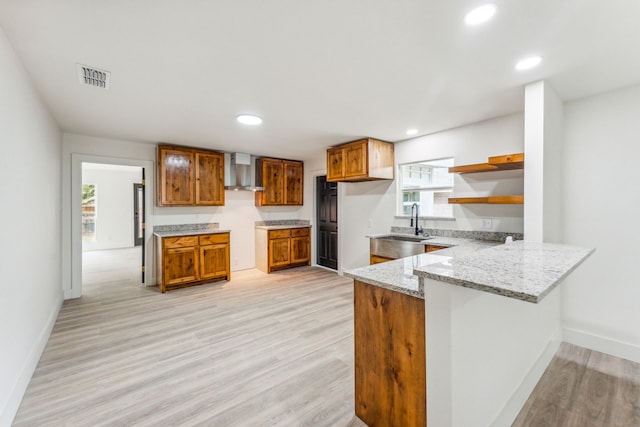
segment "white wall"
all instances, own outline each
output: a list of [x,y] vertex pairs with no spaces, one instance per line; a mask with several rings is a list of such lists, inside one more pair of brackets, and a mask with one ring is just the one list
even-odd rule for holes
[[[439,158],[454,157],[455,165],[486,163],[488,157],[493,156],[522,152],[524,148],[523,114],[516,114],[480,122],[441,132],[401,142],[395,144],[395,164],[400,164]],[[480,230],[481,218],[492,218],[492,227],[489,231],[523,232],[523,205],[473,205],[454,205],[453,212],[456,221],[423,221],[425,227],[470,230]],[[469,174],[455,174],[454,179],[454,195],[460,197],[523,194],[523,172],[519,170]],[[394,225],[409,226],[409,219],[396,219]],[[394,188],[394,197],[398,190]]]
[[134,247],[134,221],[133,184],[142,182],[141,167],[103,165],[88,163],[83,163],[82,176],[84,184],[96,184],[96,218],[95,241],[83,243],[83,250],[97,250]]
[[565,140],[563,164],[565,209],[563,218],[565,243],[595,247],[597,251],[567,279],[564,290],[565,339],[573,343],[640,362],[640,288],[638,274],[640,231],[638,224],[640,217],[640,171],[637,160],[640,129],[640,85],[565,104]]
[[562,212],[564,201],[562,196],[563,118],[563,103],[547,81],[539,81],[526,86],[525,91],[525,174],[526,178],[524,191],[525,197],[524,228],[525,238],[530,241],[562,243]]
[[0,287],[0,425],[10,425],[53,326],[62,301],[60,241],[61,207],[61,132],[34,88],[0,28],[0,138],[3,153],[0,157],[0,176],[3,206],[0,210],[0,222],[3,226],[3,244],[0,250],[0,270],[2,274]]
[[[454,156],[456,164],[483,163],[491,156],[523,152],[523,114],[514,114],[404,141],[394,144],[396,172],[397,179],[399,164]],[[338,183],[339,245],[339,271],[369,265],[369,240],[364,236],[372,234],[388,233],[392,225],[409,226],[409,218],[395,218],[398,202],[398,179],[391,181],[378,181],[358,183]],[[491,231],[523,232],[523,205],[455,205],[454,210],[455,221],[443,221],[423,220],[421,226],[450,229],[479,230],[481,218],[493,218]],[[454,179],[455,193],[460,196],[499,194],[522,194],[524,185],[522,170],[476,174],[456,175]],[[302,215],[315,221],[315,200],[314,177],[325,174],[326,168],[325,157],[305,162],[305,183],[310,183],[305,189],[305,205]],[[315,237],[312,244],[315,249]],[[308,203],[310,197],[313,203]]]
[[[154,225],[204,223],[219,222],[221,229],[231,229],[231,267],[233,271],[255,267],[255,256],[254,221],[271,219],[312,219],[308,216],[303,216],[304,207],[254,207],[254,193],[246,191],[225,191],[225,207],[159,207],[152,203],[147,206],[147,226],[151,231]],[[64,134],[63,151],[63,191],[63,285],[67,296],[77,296],[74,292],[68,293],[72,288],[72,220],[71,186],[73,165],[72,156],[77,155],[152,162],[155,166],[156,144],[143,143],[131,141],[117,140],[73,134]],[[147,193],[152,195],[155,201],[155,170],[147,170]],[[314,185],[305,181],[306,192]],[[305,204],[311,203],[305,191]],[[146,271],[154,271],[152,264]],[[148,232],[146,237],[150,239],[152,233]]]

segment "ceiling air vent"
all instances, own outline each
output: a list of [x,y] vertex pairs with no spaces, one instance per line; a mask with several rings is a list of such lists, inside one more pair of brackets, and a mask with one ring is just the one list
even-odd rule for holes
[[111,73],[108,71],[95,68],[80,64],[76,64],[77,66],[78,77],[81,84],[86,85],[92,86],[105,89],[109,89],[110,85],[110,77]]

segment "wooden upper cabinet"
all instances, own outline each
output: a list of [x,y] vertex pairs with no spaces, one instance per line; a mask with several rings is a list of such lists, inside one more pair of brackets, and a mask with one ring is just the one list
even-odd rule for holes
[[344,172],[344,179],[356,179],[368,176],[368,167],[367,156],[368,146],[367,141],[355,144],[351,144],[345,147],[343,152]]
[[342,181],[346,182],[351,182],[381,180],[390,180],[394,179],[394,148],[392,143],[368,138],[344,144],[327,150],[327,182],[334,182]]
[[262,173],[264,190],[256,192],[255,201],[257,206],[292,205],[303,205],[303,162],[277,159],[262,158]]
[[195,163],[196,167],[195,174],[195,205],[224,206],[225,199],[224,184],[224,153],[195,152]]
[[264,190],[262,193],[262,205],[284,205],[284,165],[281,160],[269,159],[262,159],[263,173],[263,182]]
[[158,150],[158,171],[157,202],[158,206],[224,206],[224,157],[223,153],[176,146],[159,145]]
[[327,176],[326,181],[339,181],[343,179],[345,175],[344,165],[345,165],[343,160],[344,154],[344,149],[338,147],[327,150],[327,162],[326,168]]
[[284,169],[284,205],[303,205],[303,163],[291,161],[283,161]]
[[194,180],[195,176],[194,161],[194,153],[192,152],[170,147],[159,148],[159,169],[158,204],[161,206],[170,206],[193,205],[195,201],[194,194]]

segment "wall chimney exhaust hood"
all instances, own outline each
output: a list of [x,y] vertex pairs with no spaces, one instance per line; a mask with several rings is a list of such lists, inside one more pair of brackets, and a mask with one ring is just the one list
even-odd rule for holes
[[245,153],[224,153],[225,159],[225,189],[230,190],[259,191],[264,190],[262,179],[262,162],[261,158]]

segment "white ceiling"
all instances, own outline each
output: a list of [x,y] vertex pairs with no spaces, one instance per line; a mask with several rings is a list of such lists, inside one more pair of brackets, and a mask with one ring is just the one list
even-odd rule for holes
[[[322,153],[327,146],[367,136],[390,141],[406,140],[405,130],[416,127],[421,135],[522,110],[524,84],[546,78],[565,101],[640,82],[640,0],[496,0],[498,11],[493,21],[475,28],[463,24],[464,13],[483,2],[472,0],[212,0],[119,0],[105,1],[75,0],[0,0],[0,24],[63,131],[146,142],[164,142],[306,160]],[[107,91],[78,84],[76,62],[111,71],[112,83]],[[516,72],[513,67],[517,60],[532,53],[544,56],[544,63],[535,70]],[[247,127],[236,123],[235,115],[248,112],[264,117],[263,126]]]

